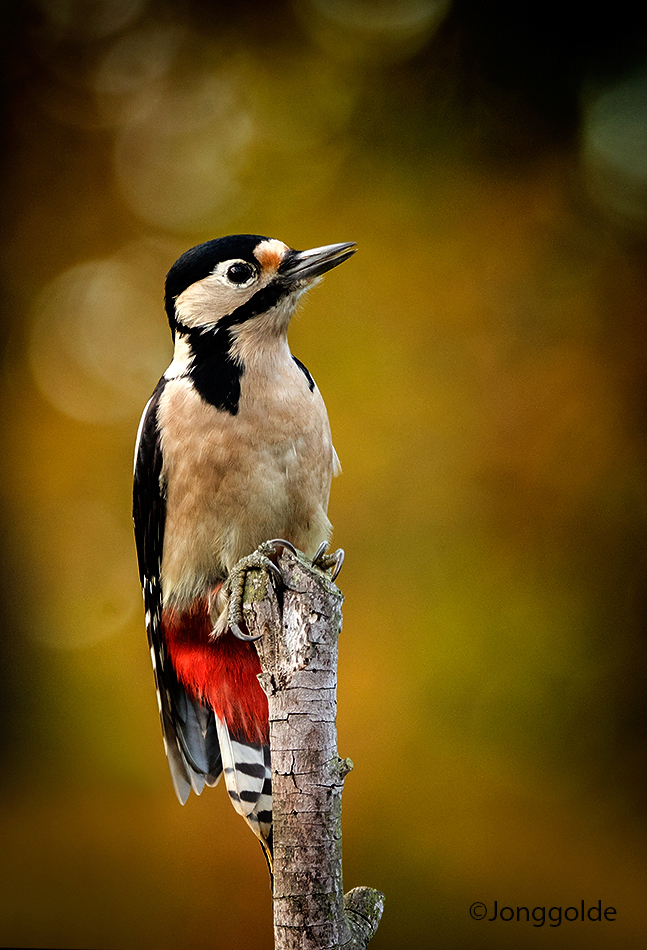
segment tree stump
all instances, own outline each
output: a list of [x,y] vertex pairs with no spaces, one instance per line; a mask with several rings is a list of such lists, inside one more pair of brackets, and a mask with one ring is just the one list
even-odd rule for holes
[[303,556],[283,547],[277,559],[284,581],[283,588],[275,592],[264,571],[249,571],[242,606],[249,633],[263,635],[256,643],[262,669],[259,679],[268,698],[273,792],[273,842],[274,862],[273,893],[275,950],[364,950],[379,925],[385,896],[371,888],[359,887],[343,896],[342,865],[341,801],[344,779],[352,768],[350,759],[340,759],[337,750],[336,709],[338,638],[341,629],[343,596],[329,576]]

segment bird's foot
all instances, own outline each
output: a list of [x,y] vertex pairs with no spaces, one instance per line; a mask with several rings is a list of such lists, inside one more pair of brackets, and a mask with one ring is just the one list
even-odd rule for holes
[[[262,543],[255,551],[239,560],[230,572],[227,578],[218,591],[214,602],[217,612],[212,637],[217,638],[228,628],[236,638],[246,642],[255,642],[261,635],[254,636],[247,633],[243,613],[243,600],[249,572],[263,571],[274,580],[275,585],[283,586],[284,580],[278,565],[278,558],[283,548],[288,548],[295,556],[300,557],[295,548],[289,541],[282,539],[275,539]],[[332,581],[336,579],[341,569],[344,558],[344,552],[341,548],[332,553],[327,553],[328,544],[324,541],[319,547],[312,561],[313,566],[325,572],[330,571]]]
[[245,632],[245,622],[243,616],[243,600],[248,571],[265,571],[278,584],[283,585],[283,578],[277,562],[281,548],[287,547],[296,555],[295,547],[288,541],[281,539],[274,539],[263,543],[251,554],[240,559],[230,572],[224,586],[228,599],[227,625],[235,637],[246,642],[253,642],[261,638],[262,634],[253,636]]
[[328,546],[327,542],[322,542],[312,560],[312,565],[324,571],[331,571],[331,580],[335,581],[342,567],[344,559],[344,552],[341,548],[332,553],[327,553]]

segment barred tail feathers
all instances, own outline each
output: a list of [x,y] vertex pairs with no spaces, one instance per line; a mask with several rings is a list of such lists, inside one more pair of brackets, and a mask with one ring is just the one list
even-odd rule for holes
[[248,741],[231,735],[226,720],[216,716],[216,721],[226,787],[233,806],[261,841],[267,856],[269,851],[271,856],[271,814],[272,802],[270,753],[269,746]]

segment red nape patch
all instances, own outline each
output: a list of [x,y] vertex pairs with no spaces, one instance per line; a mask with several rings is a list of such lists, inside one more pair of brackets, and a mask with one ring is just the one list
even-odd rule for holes
[[254,742],[269,743],[268,708],[267,699],[257,679],[261,667],[254,645],[240,641],[228,631],[215,640],[210,637],[212,626],[206,600],[196,602],[189,611],[164,610],[162,614],[162,630],[168,654],[179,680],[189,693],[200,701],[206,701],[220,718],[225,720],[232,735]]

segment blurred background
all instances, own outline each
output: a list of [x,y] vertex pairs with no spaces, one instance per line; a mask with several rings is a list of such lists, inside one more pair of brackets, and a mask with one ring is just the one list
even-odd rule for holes
[[[211,237],[246,231],[274,236],[299,249],[354,239],[361,251],[311,295],[290,329],[292,349],[311,370],[325,396],[344,473],[333,485],[331,516],[347,558],[340,582],[346,598],[339,671],[339,750],[356,763],[343,797],[345,886],[372,885],[387,893],[384,918],[371,948],[646,947],[647,409],[647,18],[642,5],[460,0],[227,0],[6,0],[2,7],[3,208],[0,257],[3,294],[0,645],[0,946],[58,948],[272,948],[271,899],[262,853],[219,786],[181,808],[174,798],[162,746],[130,522],[132,452],[140,412],[172,353],[162,302],[164,274],[183,250]],[[564,922],[558,927],[470,919],[471,903],[504,906],[616,907],[616,922]]]

